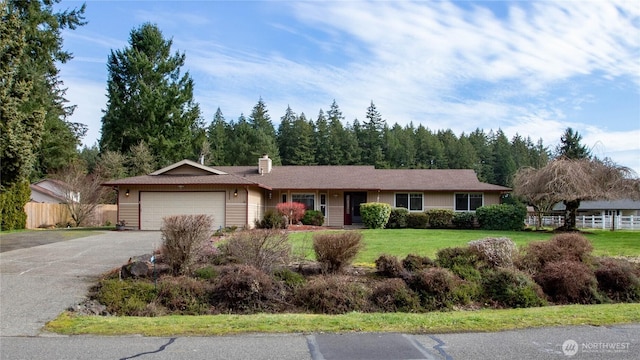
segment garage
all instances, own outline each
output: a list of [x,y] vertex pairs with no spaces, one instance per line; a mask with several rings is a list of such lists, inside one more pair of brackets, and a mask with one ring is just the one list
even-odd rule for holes
[[189,215],[204,214],[213,216],[214,224],[214,228],[225,227],[225,192],[140,192],[140,230],[159,230],[162,225],[162,221],[163,217],[174,215]]

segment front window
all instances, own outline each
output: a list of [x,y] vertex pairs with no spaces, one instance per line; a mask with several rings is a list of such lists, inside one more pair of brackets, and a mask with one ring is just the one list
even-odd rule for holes
[[315,210],[315,195],[313,194],[292,194],[291,199],[292,197],[292,202],[296,202],[304,204],[306,210]]
[[396,193],[395,198],[395,207],[399,208],[401,207],[406,208],[411,211],[423,211],[423,193]]
[[455,195],[455,211],[474,211],[483,205],[483,194],[479,193],[459,193]]

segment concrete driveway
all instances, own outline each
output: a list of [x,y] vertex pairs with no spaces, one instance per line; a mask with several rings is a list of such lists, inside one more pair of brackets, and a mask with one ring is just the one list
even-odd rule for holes
[[89,288],[100,274],[126,263],[129,257],[150,253],[161,244],[161,232],[133,231],[104,231],[92,236],[0,253],[0,336],[39,336],[45,323],[57,317],[63,310],[80,302],[86,295]]

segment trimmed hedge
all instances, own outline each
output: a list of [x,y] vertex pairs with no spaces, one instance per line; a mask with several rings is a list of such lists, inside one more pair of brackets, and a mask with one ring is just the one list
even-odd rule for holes
[[428,223],[430,228],[434,228],[438,229],[447,228],[451,226],[455,213],[453,210],[447,209],[432,209],[426,211],[428,218]]
[[389,219],[386,225],[386,228],[396,229],[401,228],[406,228],[408,225],[408,217],[410,213],[408,209],[404,208],[392,208],[390,214]]
[[305,225],[322,226],[325,220],[324,216],[321,211],[315,210],[306,210],[301,222]]
[[492,205],[480,207],[476,210],[476,214],[480,227],[486,230],[507,230],[518,231],[524,229],[524,222],[526,215],[526,207],[522,205],[517,205],[501,204],[499,205]]
[[471,212],[457,212],[451,221],[454,227],[458,229],[475,229],[476,217],[475,213]]
[[382,229],[387,223],[389,219],[391,212],[391,207],[389,204],[376,202],[372,202],[368,203],[364,203],[360,205],[360,211],[364,225],[368,228],[373,229]]
[[425,229],[428,227],[429,219],[427,214],[425,213],[409,213],[407,217],[407,226],[408,228],[419,229]]

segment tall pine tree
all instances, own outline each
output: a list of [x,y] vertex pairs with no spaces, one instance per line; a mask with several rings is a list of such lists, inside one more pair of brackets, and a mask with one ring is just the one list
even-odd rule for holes
[[203,139],[199,130],[201,124],[199,107],[193,98],[194,83],[188,72],[181,74],[181,68],[185,62],[185,54],[171,53],[172,40],[166,40],[157,26],[146,23],[130,32],[129,46],[122,50],[112,51],[108,59],[108,103],[102,119],[102,135],[100,141],[101,151],[111,150],[127,153],[132,146],[144,140],[157,160],[160,167],[185,158],[196,160],[197,156],[195,149],[199,147]]

